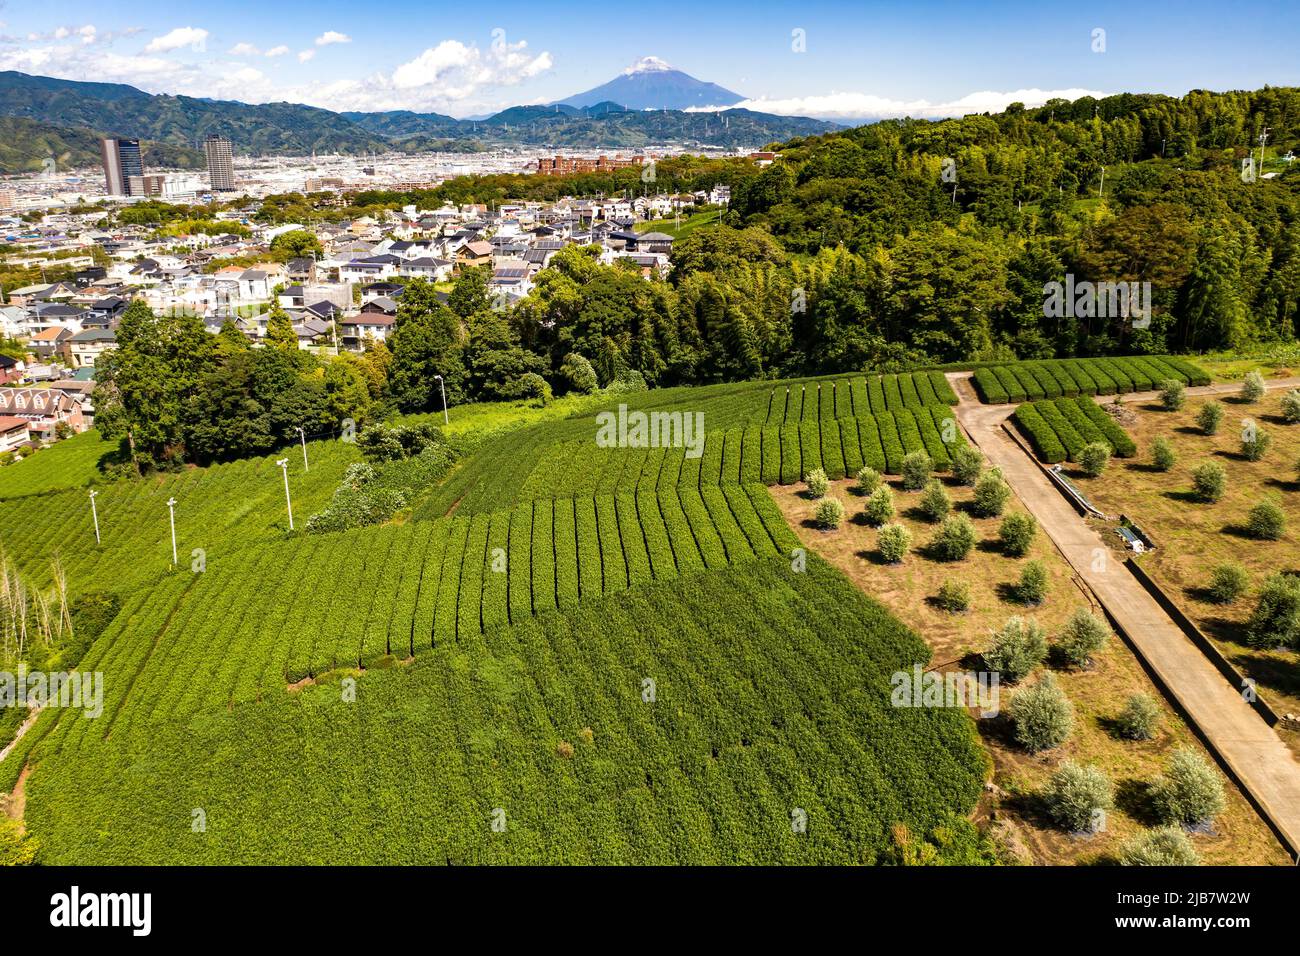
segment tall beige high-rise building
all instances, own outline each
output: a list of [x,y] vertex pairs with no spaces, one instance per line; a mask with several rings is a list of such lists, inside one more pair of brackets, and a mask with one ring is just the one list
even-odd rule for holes
[[205,150],[211,190],[221,192],[235,191],[232,142],[227,138],[216,134],[208,135],[205,141]]

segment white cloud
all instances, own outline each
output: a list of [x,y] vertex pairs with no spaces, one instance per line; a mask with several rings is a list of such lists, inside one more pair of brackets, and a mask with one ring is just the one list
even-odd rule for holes
[[315,39],[315,45],[319,47],[334,44],[342,44],[351,43],[351,38],[347,35],[333,30],[325,32],[320,36]]
[[[1010,103],[1019,102],[1028,107],[1040,106],[1054,98],[1072,100],[1087,96],[1102,97],[1105,93],[1079,88],[1044,90],[1034,88],[1006,92],[982,91],[971,93],[955,100],[935,103],[925,99],[903,101],[863,93],[843,92],[788,98],[760,98],[743,100],[733,107],[788,116],[804,116],[848,120],[871,118],[897,118],[906,117],[935,119],[1004,110]],[[694,107],[689,111],[712,111],[728,107]]]
[[[479,46],[455,40],[440,41],[410,59],[371,74],[338,78],[322,83],[282,75],[280,70],[260,70],[248,63],[251,58],[296,56],[301,63],[312,62],[320,48],[313,46],[296,51],[283,44],[265,49],[248,41],[233,42],[223,58],[197,58],[183,55],[185,46],[211,39],[209,32],[187,26],[153,38],[142,51],[137,47],[129,54],[114,52],[110,42],[136,31],[93,30],[88,27],[70,27],[67,36],[57,41],[50,33],[29,41],[7,37],[12,46],[0,42],[0,68],[81,81],[107,80],[131,84],[148,92],[230,99],[251,103],[280,101],[297,102],[335,110],[371,110],[406,109],[466,114],[493,112],[503,106],[535,99],[526,89],[507,92],[554,68],[554,60],[550,52],[530,50],[526,42],[507,43],[503,40]],[[85,37],[94,35],[94,46],[84,45]]]
[[155,38],[145,47],[145,52],[164,52],[189,47],[199,51],[204,50],[209,33],[206,29],[190,27],[178,27],[166,34]]

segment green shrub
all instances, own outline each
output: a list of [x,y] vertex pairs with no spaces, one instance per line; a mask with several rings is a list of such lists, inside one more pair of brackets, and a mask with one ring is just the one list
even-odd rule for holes
[[1120,864],[1127,866],[1141,866],[1182,867],[1199,865],[1199,858],[1187,834],[1177,827],[1162,827],[1141,833],[1130,838],[1122,844],[1117,854]]
[[982,474],[975,484],[972,503],[975,513],[981,517],[995,517],[1001,515],[1011,497],[1011,489],[1002,476],[1001,469],[993,468]]
[[1250,403],[1257,403],[1263,398],[1266,392],[1266,385],[1262,374],[1257,369],[1250,372],[1245,376],[1240,396],[1243,401]]
[[953,613],[963,612],[969,609],[971,605],[971,589],[968,583],[950,578],[942,583],[937,594],[936,602],[941,609]]
[[1164,775],[1154,783],[1151,791],[1154,810],[1160,820],[1168,824],[1196,825],[1210,820],[1222,811],[1226,802],[1222,778],[1216,769],[1194,749],[1180,748],[1174,752]]
[[903,526],[892,522],[880,528],[878,534],[878,546],[881,554],[886,561],[893,564],[899,563],[903,560],[911,546],[911,533]]
[[1221,424],[1225,414],[1223,405],[1216,401],[1208,401],[1197,413],[1196,420],[1198,425],[1206,436],[1211,436],[1216,434]]
[[1051,673],[1043,673],[1035,683],[1020,690],[1012,697],[1011,708],[1015,739],[1030,752],[1038,752],[1056,747],[1068,739],[1073,730],[1075,720],[1073,707]]
[[1050,587],[1050,580],[1046,567],[1041,561],[1034,560],[1027,563],[1023,568],[1019,579],[1015,587],[1017,597],[1020,602],[1027,605],[1039,605],[1045,600]]
[[0,814],[0,867],[30,865],[34,863],[40,843],[35,836],[25,830],[20,822]]
[[879,526],[884,524],[894,517],[894,499],[892,489],[887,485],[882,484],[869,495],[864,504],[863,513],[867,521],[872,525]]
[[1004,553],[1013,557],[1022,557],[1029,552],[1037,532],[1037,522],[1033,515],[1023,512],[1013,512],[1004,518],[999,528],[999,537]]
[[1036,621],[1017,616],[1008,619],[1001,630],[994,634],[991,646],[982,655],[987,667],[1000,674],[1001,679],[1014,683],[1020,681],[1041,664],[1046,657],[1048,648],[1043,630]]
[[1247,640],[1252,646],[1270,648],[1285,647],[1300,650],[1300,576],[1278,572],[1270,575],[1260,587],[1256,606],[1247,624]]
[[901,472],[903,489],[910,491],[916,491],[924,487],[933,470],[933,463],[929,455],[922,451],[914,451],[903,456]]
[[838,498],[822,498],[818,503],[814,513],[814,520],[818,527],[827,530],[837,529],[843,521],[845,511],[843,503]]
[[1086,445],[1079,454],[1078,463],[1086,475],[1093,478],[1100,477],[1104,472],[1110,460],[1111,452],[1109,445],[1101,442],[1093,442]]
[[1162,436],[1155,439],[1152,448],[1152,459],[1154,467],[1161,472],[1169,472],[1176,463],[1177,457],[1172,444],[1168,439]]
[[1127,739],[1138,740],[1148,740],[1153,738],[1159,724],[1161,713],[1158,702],[1148,694],[1138,692],[1129,697],[1123,710],[1116,719],[1116,724],[1119,734]]
[[1070,664],[1081,667],[1087,665],[1094,655],[1104,648],[1111,635],[1111,629],[1105,621],[1085,608],[1077,608],[1066,622],[1056,645],[1059,651]]
[[975,545],[976,532],[972,523],[965,515],[955,514],[944,519],[931,545],[935,553],[943,560],[952,561],[965,559]]
[[540,407],[548,406],[552,400],[552,391],[548,382],[540,375],[534,372],[527,372],[517,378],[512,389],[514,395],[520,398],[535,400]]
[[969,445],[959,445],[951,452],[951,472],[955,480],[963,486],[971,486],[976,483],[984,467],[984,458],[978,450]]
[[1282,508],[1274,500],[1264,500],[1255,505],[1250,511],[1247,526],[1251,535],[1257,539],[1275,541],[1281,539],[1286,531],[1286,517]]
[[1291,424],[1300,423],[1300,390],[1293,389],[1282,396],[1281,403],[1281,408],[1285,421]]
[[855,478],[858,491],[865,496],[870,496],[880,487],[883,479],[880,473],[867,464],[857,471]]
[[1186,398],[1186,388],[1182,381],[1170,379],[1163,382],[1161,386],[1160,397],[1162,407],[1168,411],[1179,411],[1184,407]]
[[932,478],[926,484],[919,505],[920,509],[930,521],[937,522],[948,516],[951,511],[951,501],[942,483],[938,479]]
[[1221,563],[1212,570],[1208,592],[1214,602],[1220,604],[1231,604],[1244,594],[1249,585],[1249,574],[1244,566],[1234,563]]
[[1043,794],[1043,800],[1049,815],[1060,827],[1072,832],[1091,832],[1096,828],[1099,816],[1113,808],[1112,784],[1103,772],[1095,768],[1083,766],[1067,760],[1051,775]]
[[816,499],[824,498],[829,488],[829,480],[825,471],[819,467],[807,473],[805,480],[808,490],[811,496]]
[[1193,486],[1195,493],[1200,500],[1209,503],[1219,502],[1225,494],[1227,477],[1224,468],[1216,462],[1206,462],[1196,467],[1193,472]]
[[1067,450],[1053,428],[1044,418],[1034,404],[1021,404],[1011,416],[1022,432],[1026,434],[1035,451],[1044,462],[1054,465],[1067,459]]
[[1246,420],[1243,424],[1241,439],[1241,454],[1246,460],[1254,462],[1262,460],[1271,445],[1271,435],[1251,420]]
[[589,394],[595,392],[599,385],[598,378],[590,361],[584,356],[578,353],[568,353],[563,359],[560,369],[560,375],[568,383],[570,390],[582,394]]

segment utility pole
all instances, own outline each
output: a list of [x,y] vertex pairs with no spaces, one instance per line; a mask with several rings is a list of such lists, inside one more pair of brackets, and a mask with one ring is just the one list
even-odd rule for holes
[[283,476],[290,531],[294,531],[294,524],[287,470],[288,458],[281,458],[275,463],[281,467]]
[[173,558],[173,566],[178,564],[177,554],[176,537],[174,519],[174,508],[176,501],[173,496],[166,502],[169,508],[169,520],[171,535]]
[[449,425],[449,418],[445,393],[445,383],[442,375],[434,375],[440,384],[441,395],[444,408],[444,423]]
[[305,472],[309,471],[308,456],[305,440],[305,432],[303,426],[298,426],[297,429],[299,431],[302,448]]
[[1265,126],[1259,137],[1261,149],[1260,150],[1259,176],[1257,178],[1256,182],[1262,177],[1264,165],[1265,144],[1270,132],[1270,128]]
[[92,517],[97,545],[101,543],[100,534],[97,517],[97,510],[95,501],[98,491],[90,490],[89,495],[92,510]]
[[1104,186],[1105,168],[1104,165],[1101,169],[1101,178],[1098,195],[1100,199],[1104,192]]

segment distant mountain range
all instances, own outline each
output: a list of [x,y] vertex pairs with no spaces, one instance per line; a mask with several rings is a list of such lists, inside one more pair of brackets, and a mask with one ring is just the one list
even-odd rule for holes
[[639,60],[613,80],[585,92],[560,100],[558,104],[581,108],[607,102],[616,103],[633,110],[684,110],[692,108],[725,107],[739,103],[745,98],[714,83],[702,81],[676,69],[661,59],[651,56]]
[[[313,152],[351,154],[439,150],[474,151],[501,144],[564,148],[632,148],[656,145],[734,147],[767,143],[836,129],[832,122],[731,109],[719,112],[686,112],[673,108],[649,110],[608,99],[579,107],[563,104],[512,107],[482,120],[461,120],[440,114],[399,111],[376,113],[342,113],[291,103],[250,104],[144,92],[129,85],[70,81],[9,71],[0,73],[0,173],[39,171],[46,157],[54,156],[60,169],[98,162],[98,136],[115,135],[142,139],[148,164],[202,168],[201,140],[212,132],[231,138],[237,152],[264,155],[307,155]],[[645,92],[652,88],[643,82],[656,77],[688,96],[679,76],[702,88],[712,87],[669,68],[626,73],[607,86],[634,79]]]

